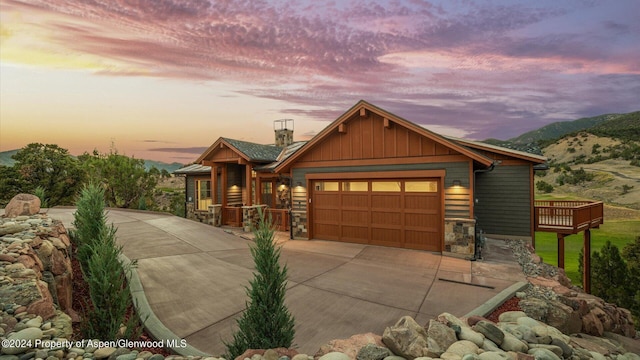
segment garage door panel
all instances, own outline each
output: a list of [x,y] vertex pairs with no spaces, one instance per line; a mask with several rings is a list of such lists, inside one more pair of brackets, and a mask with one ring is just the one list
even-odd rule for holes
[[342,203],[341,201],[343,207],[365,208],[369,209],[369,198],[368,194],[342,194]]
[[335,192],[327,192],[325,193],[319,192],[315,194],[314,202],[315,200],[315,206],[322,207],[339,208],[340,204],[339,197],[335,196],[339,193]]
[[402,225],[402,218],[401,213],[385,212],[379,211],[375,211],[371,210],[371,221],[372,225],[381,225],[385,224],[392,225]]
[[416,249],[431,251],[441,251],[440,238],[438,231],[433,232],[418,230],[405,230],[405,237],[406,247]]
[[314,223],[314,230],[316,233],[317,237],[324,239],[331,240],[339,240],[339,225],[327,224],[318,223]]
[[368,243],[369,234],[368,227],[358,226],[342,225],[341,240],[344,241],[360,243],[364,243],[364,244]]
[[[361,210],[343,210],[341,215],[343,223],[352,224],[360,224],[360,225],[368,223],[369,212]],[[340,216],[339,215],[336,211],[336,216]]]
[[399,209],[401,206],[401,197],[400,193],[393,193],[388,195],[378,194],[371,194],[371,207],[375,209]]
[[405,226],[410,227],[437,227],[439,223],[439,217],[434,215],[428,214],[405,214]]
[[405,209],[438,209],[440,204],[440,199],[435,195],[423,195],[419,196],[413,195],[406,195],[405,198]]
[[322,223],[328,223],[339,224],[341,220],[339,211],[332,209],[316,209],[314,215],[316,221]]
[[375,245],[381,245],[398,244],[401,238],[401,230],[399,229],[376,227],[372,227],[371,238],[371,243]]

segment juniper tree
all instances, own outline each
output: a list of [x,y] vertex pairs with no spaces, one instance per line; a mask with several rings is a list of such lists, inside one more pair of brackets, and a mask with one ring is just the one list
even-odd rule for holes
[[226,359],[234,359],[248,349],[268,349],[282,347],[287,348],[291,346],[295,334],[293,317],[288,310],[285,304],[285,298],[287,278],[287,269],[286,265],[281,266],[279,262],[281,249],[274,244],[274,230],[262,211],[259,211],[259,221],[257,226],[254,230],[255,242],[250,249],[255,265],[255,271],[246,291],[249,299],[246,303],[246,307],[240,318],[237,320],[238,330],[233,336],[232,342],[225,344],[227,348]]
[[592,257],[592,294],[623,307],[628,307],[629,303],[626,286],[628,279],[628,269],[626,264],[620,253],[619,249],[608,240],[605,245],[598,251],[593,252]]
[[[74,215],[73,225],[77,228],[72,232],[72,238],[77,249],[77,258],[80,263],[83,276],[88,285],[90,302],[85,303],[84,320],[81,326],[84,337],[94,339],[114,340],[118,338],[136,338],[140,327],[139,319],[134,313],[128,318],[128,313],[133,310],[133,300],[128,288],[126,277],[132,272],[135,262],[126,264],[121,261],[122,247],[116,243],[116,229],[112,224],[108,226],[105,211],[104,189],[94,184],[90,184],[82,189],[81,194],[76,203],[77,209]],[[123,324],[126,329],[121,331]]]
[[91,246],[96,243],[107,227],[106,215],[104,211],[105,207],[104,189],[94,183],[90,183],[81,190],[80,195],[76,203],[77,208],[74,214],[74,220],[73,224],[76,230],[71,231],[71,237],[77,250],[77,257],[83,271],[88,274],[88,262],[91,257]]

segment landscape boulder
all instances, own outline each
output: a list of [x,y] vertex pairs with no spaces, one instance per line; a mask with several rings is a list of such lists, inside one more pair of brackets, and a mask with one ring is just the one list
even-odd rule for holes
[[321,346],[319,350],[313,355],[316,359],[326,354],[333,352],[340,352],[346,354],[352,359],[356,359],[357,355],[361,348],[365,347],[368,344],[372,344],[380,347],[384,346],[381,336],[373,333],[366,333],[362,334],[356,334],[347,339],[335,339],[326,344]]
[[428,356],[428,336],[426,330],[413,319],[409,316],[404,316],[393,326],[386,328],[383,333],[382,340],[387,347],[395,354],[410,360],[420,357]]
[[25,215],[28,216],[38,214],[40,210],[41,202],[37,196],[29,194],[22,193],[13,197],[10,201],[5,208],[5,217],[12,218]]

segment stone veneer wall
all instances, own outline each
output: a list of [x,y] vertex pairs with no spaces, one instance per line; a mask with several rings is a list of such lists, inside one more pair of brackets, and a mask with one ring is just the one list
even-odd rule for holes
[[186,207],[187,211],[186,216],[187,219],[193,220],[210,225],[217,226],[217,227],[221,226],[222,220],[221,216],[222,216],[221,208],[221,204],[213,205],[209,205],[208,211],[196,211],[193,203],[187,203]]
[[297,211],[293,210],[291,213],[292,220],[293,238],[296,239],[308,239],[307,220],[307,215],[306,211]]
[[253,205],[251,206],[242,206],[243,218],[242,217],[243,226],[243,230],[246,232],[252,231],[257,225],[260,219],[260,215],[259,214],[258,209],[262,209],[263,214],[268,205]]
[[34,317],[38,316],[41,323],[50,320],[50,325],[58,319],[65,319],[64,331],[52,330],[46,333],[67,338],[71,330],[71,319],[80,320],[72,309],[73,297],[72,288],[73,272],[70,258],[71,246],[69,235],[61,221],[53,220],[46,215],[38,213],[33,215],[22,215],[12,218],[0,217],[0,290],[0,296],[3,306],[0,313],[2,335],[11,331],[16,324],[14,320],[9,321],[3,312],[13,308],[12,314],[30,314]]
[[443,254],[459,257],[469,257],[474,255],[475,241],[475,220],[471,219],[457,218],[445,218],[444,243]]
[[219,227],[222,225],[222,205],[220,204],[215,204],[213,205],[209,205],[208,208],[208,212],[209,218],[207,223],[214,226]]

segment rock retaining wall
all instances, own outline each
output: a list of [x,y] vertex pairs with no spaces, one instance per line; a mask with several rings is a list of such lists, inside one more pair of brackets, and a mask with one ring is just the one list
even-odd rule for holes
[[520,299],[520,306],[527,315],[557,328],[564,333],[569,334],[579,332],[594,336],[603,336],[607,331],[632,338],[637,337],[630,311],[607,302],[600,298],[586,293],[580,288],[573,286],[562,269],[543,263],[531,248],[521,241],[509,241],[509,245],[512,249],[526,276],[531,285],[527,291],[519,294]]
[[72,285],[73,275],[70,258],[71,246],[70,240],[65,228],[60,221],[55,221],[42,214],[28,216],[19,216],[12,218],[0,218],[0,274],[2,286],[0,293],[0,298],[5,306],[12,306],[17,305],[26,307],[26,311],[47,320],[55,316],[56,310],[61,310],[75,317],[72,308]]

